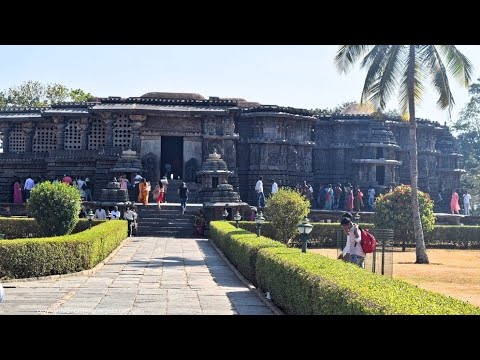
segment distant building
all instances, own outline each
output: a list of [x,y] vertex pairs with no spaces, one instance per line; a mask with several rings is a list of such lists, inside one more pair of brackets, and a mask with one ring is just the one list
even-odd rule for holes
[[[137,163],[142,165],[142,175],[155,184],[165,173],[165,165],[169,164],[174,179],[181,178],[188,182],[201,182],[195,176],[212,152],[216,150],[233,173],[228,180],[244,201],[255,203],[254,185],[260,175],[269,180],[274,178],[280,186],[294,186],[304,180],[312,183],[316,192],[320,184],[354,182],[366,190],[370,184],[378,188],[397,183],[409,183],[409,126],[398,118],[387,118],[369,114],[337,114],[329,116],[315,116],[308,110],[258,104],[241,99],[205,98],[199,94],[179,93],[148,93],[141,97],[126,98],[110,97],[87,103],[62,103],[46,108],[0,108],[0,129],[3,141],[3,152],[0,156],[0,202],[7,202],[10,198],[10,187],[15,175],[24,178],[29,175],[51,179],[67,173],[72,176],[89,177],[95,184],[94,192],[98,192],[110,182],[116,170],[125,169],[121,156],[123,150],[135,150]],[[436,195],[440,189],[447,196],[460,183],[461,168],[453,137],[448,128],[437,123],[419,119],[418,124],[419,188]],[[356,111],[350,105],[349,112]]]

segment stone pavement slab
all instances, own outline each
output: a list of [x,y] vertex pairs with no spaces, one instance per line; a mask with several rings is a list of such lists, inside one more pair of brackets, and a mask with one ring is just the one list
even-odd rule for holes
[[36,280],[9,282],[4,284],[6,294],[4,302],[0,305],[0,314],[59,314],[120,315],[230,315],[234,314],[247,315],[273,315],[272,310],[260,300],[255,292],[250,290],[235,274],[219,255],[207,239],[139,237],[134,237],[127,240],[119,251],[103,266],[90,276],[74,275]]

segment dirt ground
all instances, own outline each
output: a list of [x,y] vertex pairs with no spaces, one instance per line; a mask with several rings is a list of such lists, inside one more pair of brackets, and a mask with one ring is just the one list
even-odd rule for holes
[[[425,265],[415,264],[415,249],[407,249],[405,253],[398,249],[393,252],[393,277],[401,279],[425,289],[433,291],[466,301],[480,307],[480,250],[464,250],[432,249],[426,250],[431,264]],[[309,249],[309,251],[320,253],[325,256],[332,258],[336,258],[337,254],[337,249]]]

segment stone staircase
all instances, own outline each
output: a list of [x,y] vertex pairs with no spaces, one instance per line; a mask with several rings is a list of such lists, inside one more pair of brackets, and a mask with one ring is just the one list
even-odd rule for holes
[[163,204],[161,209],[159,211],[157,204],[150,204],[146,206],[140,205],[138,207],[138,218],[137,222],[138,226],[138,236],[172,237],[186,238],[194,236],[194,231],[195,213],[203,206],[199,205],[193,205],[187,206],[186,212],[182,216],[181,211],[180,204]]
[[[178,188],[182,185],[183,180],[168,180],[169,182],[165,200],[169,203],[179,203],[180,201],[178,194]],[[198,194],[197,196],[198,191],[201,187],[201,185],[197,183],[191,182],[186,183],[188,190],[189,188],[188,200],[191,204],[197,202]],[[150,201],[153,202],[153,198],[151,198]],[[154,187],[152,186],[152,192]]]

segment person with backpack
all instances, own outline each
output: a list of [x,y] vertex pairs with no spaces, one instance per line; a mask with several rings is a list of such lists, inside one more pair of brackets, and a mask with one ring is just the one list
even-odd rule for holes
[[341,221],[341,225],[345,234],[347,237],[346,245],[342,252],[344,258],[348,254],[350,254],[350,262],[355,264],[363,268],[363,264],[365,259],[365,253],[362,248],[361,243],[361,232],[359,228],[358,224],[354,224],[348,217],[343,217]]

